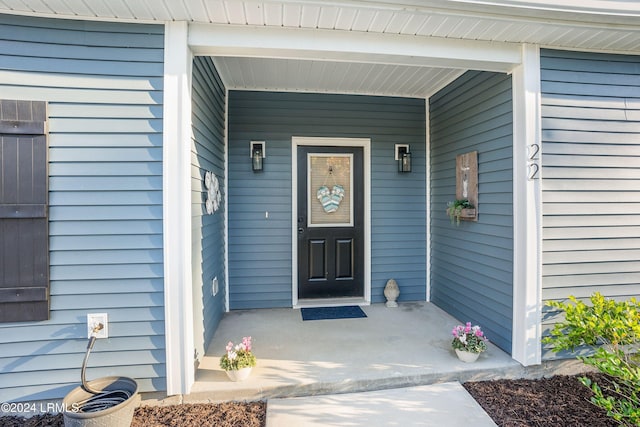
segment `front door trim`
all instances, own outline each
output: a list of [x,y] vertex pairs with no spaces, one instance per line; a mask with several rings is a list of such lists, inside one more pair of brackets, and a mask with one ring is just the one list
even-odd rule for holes
[[[292,205],[292,278],[292,304],[294,308],[299,307],[298,292],[298,250],[297,227],[298,184],[297,179],[297,151],[299,146],[326,146],[349,147],[363,147],[364,198],[364,296],[362,300],[344,299],[345,304],[359,303],[365,305],[371,304],[371,207],[370,203],[371,187],[370,152],[371,140],[367,138],[341,138],[319,137],[303,137],[293,136],[292,141]],[[323,301],[323,303],[334,305],[331,301]]]

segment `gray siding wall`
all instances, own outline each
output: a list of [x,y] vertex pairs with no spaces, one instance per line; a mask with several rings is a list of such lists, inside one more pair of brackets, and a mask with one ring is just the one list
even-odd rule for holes
[[[414,99],[342,95],[232,91],[229,96],[229,267],[230,305],[231,309],[270,307],[288,307],[292,306],[291,203],[291,141],[293,136],[342,137],[371,138],[372,204],[372,302],[384,302],[383,289],[388,278],[396,278],[401,288],[400,300],[424,300],[426,291],[425,100]],[[413,172],[399,175],[394,156],[394,143],[410,143],[413,156]],[[263,173],[252,173],[249,154],[250,140],[265,140],[267,145]],[[269,218],[265,219],[265,211],[269,211]]]
[[108,312],[110,339],[97,341],[89,362],[88,377],[123,375],[137,378],[142,391],[165,390],[165,363],[162,219],[162,136],[163,26],[37,19],[0,14],[0,93],[3,98],[48,101],[50,117],[49,155],[51,316],[49,322],[0,324],[0,401],[60,398],[80,381],[80,369],[87,342],[86,313]]
[[[481,326],[492,342],[506,351],[511,352],[513,273],[512,164],[512,102],[511,79],[506,75],[483,72],[468,72],[430,98],[431,166],[431,298],[434,303],[463,322],[470,321]],[[456,155],[478,150],[478,222],[461,222],[460,226],[452,225],[446,213],[447,202],[455,199],[456,190],[455,181]]]
[[[570,295],[586,299],[595,291],[616,299],[626,299],[640,296],[640,153],[640,56],[630,56],[543,50],[541,54],[542,103],[543,227],[543,301],[565,298]],[[545,333],[554,321],[553,313],[545,310]]]
[[[194,288],[194,339],[198,359],[203,355],[224,312],[225,290],[224,251],[224,227],[225,143],[225,109],[226,95],[224,86],[211,59],[207,57],[196,57],[193,63],[192,117],[193,128],[191,180],[192,184],[192,273]],[[221,207],[211,215],[207,214],[204,204],[207,196],[204,178],[206,171],[210,171],[217,176],[222,197]],[[219,282],[219,292],[213,296],[212,281],[215,277]]]

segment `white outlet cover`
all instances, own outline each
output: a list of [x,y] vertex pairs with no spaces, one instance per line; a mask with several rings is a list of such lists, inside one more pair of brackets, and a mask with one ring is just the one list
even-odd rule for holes
[[217,277],[215,277],[212,281],[212,290],[213,296],[216,296],[219,290],[219,283]]
[[97,339],[108,338],[108,313],[88,313],[87,316],[87,330],[88,338],[90,338],[92,334],[94,326],[102,323],[103,328],[95,334]]

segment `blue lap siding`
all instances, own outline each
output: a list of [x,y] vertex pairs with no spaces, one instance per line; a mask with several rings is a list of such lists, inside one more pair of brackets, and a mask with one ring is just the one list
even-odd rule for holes
[[[426,260],[425,101],[420,99],[343,95],[232,91],[229,96],[229,295],[231,309],[274,307],[290,307],[292,303],[291,145],[293,136],[371,138],[371,266],[372,302],[384,302],[383,289],[388,279],[395,278],[401,287],[400,300],[424,300],[426,296]],[[395,143],[410,144],[413,157],[413,172],[399,175],[394,157]],[[266,155],[263,173],[252,173],[249,152],[250,140],[266,141]]]
[[109,339],[98,341],[89,362],[88,378],[121,374],[136,378],[142,391],[165,390],[165,364],[162,215],[162,109],[164,27],[160,25],[128,25],[113,23],[56,20],[0,15],[0,93],[2,98],[48,101],[49,115],[50,262],[51,304],[50,321],[0,324],[0,401],[60,398],[80,381],[80,368],[86,345],[86,313],[105,312],[109,315]]
[[[640,160],[640,56],[602,54],[548,50],[541,51],[542,125],[542,169],[543,224],[542,301],[563,300],[572,295],[584,300],[597,291],[608,297],[621,300],[640,296],[640,173],[638,167]],[[556,320],[556,313],[544,308],[543,328],[545,335]],[[544,358],[556,357],[544,347]]]
[[[225,234],[224,211],[226,195],[225,190],[225,118],[226,90],[210,57],[195,57],[193,65],[192,116],[193,132],[191,180],[192,184],[192,242],[194,297],[194,341],[196,348],[196,357],[200,358],[204,354],[224,311],[225,291],[224,248]],[[206,171],[213,173],[217,178],[221,194],[219,209],[212,214],[207,214],[205,207],[207,192],[204,181]],[[214,278],[218,280],[218,292],[214,297],[212,282]]]
[[[507,75],[483,72],[468,72],[430,98],[431,192],[431,301],[462,321],[470,321],[481,326],[492,342],[506,351],[511,352],[513,280],[512,157],[512,103],[511,80]],[[446,212],[447,202],[456,199],[456,154],[478,151],[478,222],[461,222],[460,227],[450,223]]]

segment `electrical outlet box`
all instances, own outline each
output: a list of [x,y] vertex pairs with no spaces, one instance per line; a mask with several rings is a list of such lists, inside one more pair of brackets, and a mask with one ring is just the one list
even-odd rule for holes
[[108,313],[91,313],[87,315],[87,324],[88,338],[90,338],[94,332],[94,329],[99,329],[95,333],[96,338],[108,338]]
[[219,283],[217,277],[213,278],[215,279],[212,279],[212,292],[213,296],[216,296],[219,291]]

